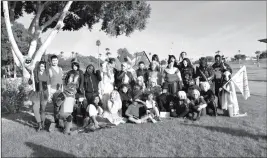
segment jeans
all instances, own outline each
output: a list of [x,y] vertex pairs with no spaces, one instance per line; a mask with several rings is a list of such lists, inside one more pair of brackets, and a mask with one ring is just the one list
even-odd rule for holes
[[37,122],[37,123],[44,122],[45,120],[45,110],[47,105],[48,99],[48,92],[46,91],[42,91],[40,92],[33,92],[33,95],[31,96],[31,100],[33,103],[33,109],[35,118]]

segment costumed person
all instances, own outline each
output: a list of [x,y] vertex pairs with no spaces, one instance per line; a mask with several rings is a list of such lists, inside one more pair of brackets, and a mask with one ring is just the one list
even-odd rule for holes
[[[191,94],[190,94],[188,98],[190,101],[189,105],[190,111],[189,113],[193,114],[192,115],[193,120],[195,121],[200,119],[200,116],[202,116],[206,114],[206,109],[205,109],[207,105],[203,97],[201,95],[200,97],[200,92],[198,90],[194,89]],[[195,114],[197,114],[197,115],[195,119]]]
[[218,99],[215,95],[214,93],[210,88],[210,84],[207,82],[200,82],[200,87],[201,91],[200,92],[201,96],[203,96],[205,101],[206,101],[207,105],[206,110],[207,114],[212,115],[216,117],[217,115],[217,105]]
[[160,112],[169,112],[170,110],[170,106],[169,108],[170,101],[173,101],[173,97],[174,99],[173,95],[169,95],[168,90],[168,86],[165,82],[162,86],[162,92],[157,98],[156,96],[156,101],[157,101]]
[[137,78],[140,76],[142,76],[147,87],[148,79],[148,71],[145,67],[145,63],[142,61],[140,61],[138,65],[139,65],[139,67],[136,71]]
[[160,87],[157,83],[157,79],[155,78],[151,78],[150,81],[149,87],[147,88],[145,93],[148,92],[153,93],[155,97],[157,97],[161,94],[162,90],[161,85]]
[[103,113],[102,104],[99,96],[97,95],[95,95],[91,97],[91,99],[90,103],[87,107],[86,112],[86,117],[83,122],[83,128],[85,128],[91,123],[89,122],[93,123],[93,127],[94,129],[98,129],[100,128],[99,123],[101,119],[99,121],[98,117],[102,117],[101,116]]
[[146,88],[146,83],[145,85],[144,78],[142,76],[138,76],[140,77],[137,77],[136,84],[140,86],[142,91],[145,92]]
[[55,100],[56,104],[59,108],[60,109],[57,117],[59,120],[59,122],[58,127],[63,129],[63,133],[66,134],[72,134],[71,130],[72,126],[72,121],[73,117],[72,114],[74,109],[75,101],[75,96],[78,85],[79,75],[78,73],[73,73],[71,74],[70,75],[67,84],[64,88],[63,92],[56,96]]
[[[65,81],[65,85],[67,85],[70,81],[71,80],[70,77],[74,75],[78,75],[77,87],[75,96],[76,102],[77,105],[80,105],[79,102],[84,99],[84,76],[83,72],[80,68],[80,66],[79,62],[77,58],[75,58],[71,60],[71,66],[72,70],[69,71],[66,76]],[[81,107],[75,106],[73,112],[73,121],[75,122],[77,121],[76,118],[78,112],[78,108],[80,108]]]
[[127,109],[132,102],[131,103],[132,97],[131,99],[130,92],[128,90],[128,86],[126,84],[122,84],[124,85],[121,85],[120,91],[119,91],[122,103],[122,117],[126,117],[125,113]]
[[128,56],[125,58],[124,59],[124,63],[125,61],[128,65],[127,66],[127,71],[131,73],[133,77],[134,82],[135,81],[137,77],[136,70],[132,67],[135,65],[135,61],[136,59],[131,60]]
[[99,90],[98,85],[101,80],[102,80],[101,75],[99,70],[95,70],[95,67],[91,64],[87,66],[86,71],[84,74],[84,84],[85,96],[88,101],[92,101],[92,97],[96,95],[99,95]]
[[108,101],[107,108],[106,110],[104,109],[103,117],[108,119],[111,124],[118,125],[121,123],[125,123],[125,120],[124,122],[123,118],[120,113],[121,113],[122,105],[122,103],[119,92],[115,90],[113,90],[110,96],[110,99]]
[[176,98],[175,96],[175,99],[173,103],[174,106],[171,106],[171,115],[172,117],[176,117],[186,119],[186,117],[190,110],[189,105],[190,101],[187,97],[187,94],[183,91],[178,91],[177,96]]
[[183,82],[184,87],[183,88],[184,91],[187,92],[189,87],[195,85],[195,82],[193,78],[195,76],[195,72],[193,67],[190,63],[190,60],[188,58],[184,58],[180,66],[180,70]]
[[46,64],[44,61],[40,61],[38,65],[39,66],[35,68],[34,75],[35,87],[35,91],[31,91],[29,95],[29,97],[33,104],[33,110],[35,118],[38,124],[37,131],[37,132],[44,129],[45,127],[45,118],[46,120],[45,111],[46,107],[51,95],[51,86],[49,76],[48,70],[47,72],[46,68]]
[[110,97],[110,93],[114,90],[114,83],[115,79],[114,75],[115,71],[114,67],[113,58],[111,59],[108,60],[110,61],[106,61],[102,64],[101,75],[102,80],[99,83],[99,94],[100,98],[102,101],[103,105],[103,109],[106,110],[107,108],[107,102]]
[[219,89],[220,93],[220,97],[219,99],[221,103],[222,107],[223,110],[225,114],[230,116],[231,117],[238,117],[247,116],[247,113],[241,114],[239,112],[239,107],[237,98],[236,93],[235,86],[232,80],[231,79],[231,74],[229,71],[225,71],[223,74],[222,81],[223,86]]
[[[182,65],[184,59],[187,58],[187,53],[185,52],[181,52],[179,56],[179,60],[176,62],[175,67],[179,68],[180,70],[180,66]],[[189,59],[189,63],[192,65],[193,65],[191,61]]]
[[[215,94],[218,98],[219,96],[219,88],[222,87],[222,73],[227,70],[228,71],[231,73],[232,73],[232,69],[231,68],[228,64],[224,63],[222,63],[221,58],[221,56],[217,54],[216,56],[215,54],[215,62],[212,66],[212,67],[214,70],[214,79],[213,79],[215,91]],[[218,102],[218,108],[222,109],[220,102]]]
[[157,61],[153,61],[150,63],[150,67],[148,73],[148,84],[151,84],[150,82],[152,81],[150,80],[155,80],[157,81],[157,85],[160,85],[162,81],[161,79],[162,77],[161,72],[160,74],[159,63]]
[[[63,82],[62,78],[63,76],[63,72],[62,68],[58,66],[58,57],[56,55],[52,55],[50,59],[51,59],[51,67],[47,70],[49,70],[49,75],[51,86],[51,96],[53,99],[53,95],[59,90],[61,93],[63,90]],[[56,114],[57,115],[59,111],[58,107],[55,104],[55,102],[53,102],[54,110],[54,120],[57,125],[58,123],[58,118],[56,118]]]
[[130,86],[130,88],[132,88],[135,82],[131,72],[130,72],[126,69],[128,69],[128,64],[125,62],[124,61],[121,65],[121,71],[117,71],[119,72],[115,75],[115,85],[118,89],[122,84],[129,84]]
[[199,86],[201,82],[207,82],[209,83],[211,88],[212,88],[212,82],[214,75],[213,69],[212,67],[208,65],[207,60],[207,58],[203,57],[202,56],[199,60],[199,67],[196,67],[196,72],[194,77],[196,81],[196,85]]
[[160,115],[157,103],[154,98],[153,92],[152,94],[151,92],[147,94],[147,99],[145,103],[146,103],[147,113],[147,114],[151,114],[152,118],[156,120],[157,121],[161,121],[160,116]]
[[151,120],[155,121],[152,117],[151,115],[147,115],[145,111],[145,113],[143,112],[144,110],[142,112],[142,108],[143,109],[147,110],[146,109],[145,103],[139,99],[135,99],[132,104],[130,104],[125,113],[125,114],[128,118],[128,121],[134,123],[138,124],[143,123],[145,123]]
[[168,89],[169,93],[173,95],[176,95],[179,90],[182,90],[183,85],[182,80],[181,74],[178,68],[174,66],[176,62],[176,59],[174,55],[169,55],[168,64],[167,68],[164,71],[164,76],[163,74],[164,82],[167,83],[169,88]]

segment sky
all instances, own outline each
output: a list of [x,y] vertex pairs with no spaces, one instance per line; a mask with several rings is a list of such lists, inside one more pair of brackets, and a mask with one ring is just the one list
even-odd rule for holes
[[[255,56],[254,52],[258,50],[262,51],[266,49],[266,44],[258,41],[259,39],[263,39],[267,37],[266,26],[266,21],[267,17],[266,8],[266,1],[148,1],[151,7],[151,13],[145,30],[141,31],[136,31],[128,37],[124,36],[115,37],[111,37],[99,31],[101,24],[96,24],[91,32],[87,28],[83,28],[78,31],[70,32],[60,31],[46,51],[49,53],[59,54],[62,50],[65,56],[71,56],[72,51],[77,52],[83,55],[91,55],[96,56],[98,51],[96,44],[96,40],[101,40],[100,53],[106,53],[105,48],[109,48],[113,56],[117,56],[117,50],[120,48],[127,48],[130,53],[141,51],[151,52],[153,54],[158,54],[160,59],[166,59],[168,54],[174,54],[177,58],[181,51],[186,51],[189,58],[197,59],[202,56],[214,56],[216,51],[220,50],[221,54],[230,57],[234,56],[240,50],[241,54],[245,54],[248,56]],[[31,15],[19,19],[19,21],[28,27],[33,16]],[[50,31],[48,31],[42,36],[42,40],[45,40]]]

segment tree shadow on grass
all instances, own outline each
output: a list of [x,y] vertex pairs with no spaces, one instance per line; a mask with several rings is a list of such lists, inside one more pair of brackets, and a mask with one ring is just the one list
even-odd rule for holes
[[188,126],[203,128],[214,132],[214,131],[217,132],[225,133],[233,136],[246,137],[248,137],[258,141],[260,139],[262,139],[267,140],[267,136],[265,135],[256,135],[240,129],[237,129],[225,127],[208,126],[197,125],[195,124],[190,124],[182,123],[183,125]]
[[62,151],[55,150],[44,146],[35,144],[31,142],[26,142],[25,144],[33,150],[33,152],[31,156],[34,157],[76,157],[76,156],[72,154],[66,153]]
[[[14,113],[2,114],[2,118],[13,121],[32,128],[37,127],[37,123],[34,116],[32,109],[32,107],[26,108],[28,107],[21,107],[19,111],[16,113]],[[49,114],[51,110],[50,109],[52,108],[48,107],[46,109],[46,117],[52,114]],[[51,123],[51,119],[46,119],[45,124],[48,125]]]

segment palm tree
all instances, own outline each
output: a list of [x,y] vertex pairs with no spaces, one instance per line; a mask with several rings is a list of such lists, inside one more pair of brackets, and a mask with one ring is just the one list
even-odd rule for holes
[[74,53],[76,52],[72,51],[72,58],[74,58]]
[[255,53],[257,58],[257,66],[260,67],[259,58],[259,57],[261,53],[260,51],[256,51]]
[[63,57],[64,52],[62,51],[60,53],[62,59]]
[[99,53],[99,48],[101,44],[101,41],[99,40],[96,41],[96,45],[98,48],[98,66],[100,69],[100,57],[101,55]]

